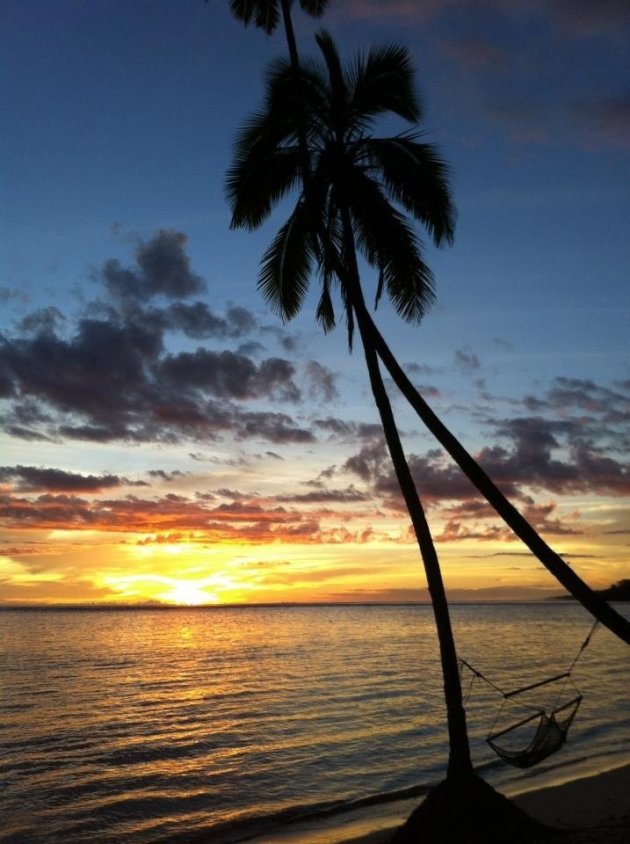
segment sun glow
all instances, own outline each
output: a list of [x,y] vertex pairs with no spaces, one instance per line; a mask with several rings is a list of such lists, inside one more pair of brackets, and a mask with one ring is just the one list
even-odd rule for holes
[[211,592],[207,592],[204,587],[197,584],[191,581],[182,580],[180,581],[173,581],[171,592],[165,593],[161,596],[164,601],[181,605],[196,606],[212,603],[217,603],[219,599],[217,595]]

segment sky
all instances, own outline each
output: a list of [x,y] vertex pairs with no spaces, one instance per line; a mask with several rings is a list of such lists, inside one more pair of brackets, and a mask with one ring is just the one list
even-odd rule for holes
[[[326,336],[316,324],[317,276],[300,316],[285,325],[268,310],[256,287],[259,258],[283,221],[284,204],[257,233],[231,229],[224,184],[236,130],[261,102],[266,65],[285,51],[282,31],[270,36],[232,20],[226,0],[1,0],[0,5],[2,139],[0,233],[0,605],[51,603],[198,603],[427,600],[426,581],[382,437],[358,343],[350,355],[343,324]],[[628,351],[630,238],[630,7],[625,0],[332,0],[324,20],[314,22],[293,10],[302,54],[317,55],[314,33],[325,25],[346,60],[376,44],[402,43],[411,53],[425,110],[420,132],[447,160],[458,217],[454,245],[424,252],[436,278],[437,301],[420,326],[404,325],[383,301],[375,317],[402,365],[428,402],[556,551],[595,589],[630,576],[630,376]],[[451,600],[530,600],[562,594],[562,588],[493,513],[387,382],[403,442],[434,536]],[[376,131],[393,135],[409,127],[388,119]],[[364,267],[363,284],[371,301],[376,281]]]

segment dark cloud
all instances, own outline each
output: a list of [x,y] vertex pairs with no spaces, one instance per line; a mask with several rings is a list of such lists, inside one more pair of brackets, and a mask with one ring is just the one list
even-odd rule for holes
[[0,483],[11,483],[19,491],[37,491],[46,490],[52,492],[98,492],[102,490],[124,485],[147,486],[143,481],[132,482],[122,477],[107,474],[98,476],[92,475],[83,475],[53,468],[42,468],[18,465],[13,467],[0,467]]
[[152,478],[154,478],[168,482],[185,477],[187,473],[177,470],[167,471],[159,469],[155,470],[149,470],[147,474]]
[[[551,392],[554,404],[559,401],[567,418],[550,420],[539,416],[519,417],[495,423],[497,434],[513,442],[511,450],[497,445],[484,449],[479,456],[480,461],[490,476],[499,481],[507,478],[511,482],[560,494],[573,494],[587,491],[607,495],[624,495],[630,493],[630,466],[626,459],[616,460],[603,454],[603,449],[610,451],[616,439],[608,421],[612,415],[615,422],[620,421],[617,413],[606,406],[591,405],[591,411],[600,411],[602,418],[583,417],[573,418],[569,415],[569,393],[563,390],[558,393]],[[580,406],[586,398],[585,392],[572,390],[571,395],[574,406]],[[627,435],[621,434],[624,443]]]
[[458,368],[469,374],[478,371],[481,365],[478,357],[471,349],[460,349],[455,351],[455,363]]
[[352,484],[344,489],[320,489],[307,493],[287,495],[280,495],[275,498],[280,502],[301,503],[312,503],[316,504],[329,503],[359,503],[371,500],[371,495],[356,489]]
[[213,396],[244,400],[266,396],[278,398],[284,401],[297,402],[300,398],[300,392],[292,380],[295,370],[289,362],[278,358],[271,358],[264,361],[258,366],[245,356],[229,351],[217,352],[200,348],[193,353],[183,352],[178,355],[165,357],[159,368],[160,379],[172,384],[184,385],[201,390]]
[[[434,452],[423,456],[408,454],[407,462],[419,494],[423,501],[430,502],[465,499],[473,497],[477,494],[473,486],[459,468],[451,463],[444,463],[443,459]],[[403,510],[404,505],[395,473],[384,442],[373,442],[364,446],[344,463],[344,468],[371,485],[375,494],[384,498],[392,508]],[[517,488],[511,485],[507,492],[514,495],[518,493]]]
[[315,437],[310,430],[296,427],[292,419],[285,414],[269,412],[244,412],[239,415],[235,422],[234,430],[238,439],[246,439],[254,437],[259,437],[277,444],[306,444],[315,442]]
[[[442,509],[441,515],[445,520],[442,532],[434,537],[437,542],[452,542],[465,540],[494,541],[513,541],[517,538],[506,525],[499,520],[493,508],[486,501],[470,500],[461,502]],[[546,535],[562,536],[579,534],[582,532],[573,526],[578,514],[574,514],[571,520],[561,519],[556,516],[557,505],[552,502],[538,505],[529,500],[522,509],[524,516],[536,530]],[[534,560],[533,555],[526,552],[522,555],[527,559]]]
[[378,482],[378,480],[387,470],[388,455],[384,441],[364,445],[358,453],[347,459],[344,465],[345,469],[355,474],[364,481],[374,483]]
[[347,421],[336,417],[316,418],[313,423],[314,427],[333,437],[345,442],[345,441],[354,443],[358,440],[365,441],[371,441],[375,439],[382,438],[382,427],[377,423],[372,424]]
[[227,311],[226,317],[217,316],[204,302],[199,301],[192,304],[178,302],[173,304],[160,315],[165,328],[176,329],[193,339],[238,339],[252,332],[256,326],[256,320],[250,312],[243,308],[232,308]]
[[19,325],[20,330],[27,334],[34,333],[39,333],[50,334],[54,333],[56,328],[65,322],[65,318],[56,307],[52,306],[43,308],[29,314],[22,319]]
[[77,336],[69,341],[43,335],[30,340],[5,341],[0,347],[0,365],[9,379],[8,398],[16,397],[3,417],[5,431],[31,439],[61,437],[96,442],[119,440],[142,441],[173,441],[182,436],[198,439],[214,439],[222,433],[235,430],[239,438],[260,437],[275,442],[313,442],[313,433],[297,427],[287,414],[247,411],[233,402],[256,399],[297,403],[301,395],[292,378],[293,365],[274,357],[257,364],[239,354],[204,350],[172,356],[160,356],[161,338],[136,326],[118,326],[93,320],[81,322]]
[[296,403],[302,399],[295,381],[295,366],[282,358],[270,357],[256,363],[245,353],[201,348],[169,355],[165,343],[166,333],[176,331],[192,338],[239,339],[256,328],[256,320],[246,308],[230,307],[224,317],[214,313],[205,303],[174,302],[163,308],[146,305],[145,300],[159,293],[172,297],[188,295],[201,289],[199,278],[191,272],[183,235],[175,232],[161,232],[137,249],[136,266],[128,270],[109,261],[100,277],[116,301],[91,306],[90,315],[79,320],[71,337],[59,335],[60,314],[54,307],[40,311],[23,320],[18,337],[0,336],[0,397],[6,399],[2,421],[5,431],[21,439],[54,441],[63,438],[102,444],[114,440],[175,442],[184,437],[194,440],[214,440],[232,431],[240,439],[260,437],[276,444],[313,442],[313,434],[295,423],[286,413],[268,412],[266,408],[244,411],[241,402]]
[[189,258],[185,251],[187,239],[183,233],[171,230],[160,230],[149,242],[140,242],[135,253],[135,267],[125,268],[116,260],[108,260],[98,276],[105,286],[109,294],[116,300],[146,301],[155,296],[162,295],[172,299],[183,298],[205,291],[205,282],[191,271]]
[[309,396],[314,399],[322,399],[327,402],[338,398],[338,392],[335,381],[336,377],[331,370],[316,361],[312,360],[306,364],[306,377],[309,384]]
[[198,533],[197,541],[209,542],[232,541],[273,541],[281,538],[289,541],[299,536],[310,536],[318,527],[311,517],[305,519],[299,511],[277,506],[265,507],[254,501],[244,499],[216,505],[212,499],[171,494],[151,499],[144,499],[131,495],[119,498],[88,500],[77,495],[48,493],[32,497],[0,494],[0,517],[9,528],[53,529],[57,528],[76,529],[88,528],[106,531],[145,533],[156,543],[158,536],[179,532],[187,534]]

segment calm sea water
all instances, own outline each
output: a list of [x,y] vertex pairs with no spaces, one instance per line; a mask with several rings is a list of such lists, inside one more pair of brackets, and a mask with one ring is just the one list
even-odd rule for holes
[[[221,844],[258,836],[273,842],[300,823],[334,825],[375,811],[404,813],[445,772],[446,740],[436,638],[429,606],[320,606],[151,610],[29,611],[3,610],[0,619],[0,842],[209,842]],[[467,706],[475,762],[486,778],[509,793],[584,771],[601,769],[630,761],[630,707],[627,697],[630,662],[627,647],[601,627],[577,664],[573,679],[586,696],[566,747],[536,768],[522,772],[499,763],[483,740],[500,709],[501,697],[483,684],[474,684]],[[451,608],[459,652],[506,690],[565,670],[591,627],[591,618],[572,602],[549,605],[462,605]]]

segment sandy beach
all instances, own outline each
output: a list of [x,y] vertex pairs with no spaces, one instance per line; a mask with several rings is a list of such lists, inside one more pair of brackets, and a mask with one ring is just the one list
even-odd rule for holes
[[[628,844],[630,840],[630,765],[555,786],[525,793],[513,798],[517,804],[532,816],[547,825],[563,831],[561,835],[557,836],[559,844]],[[348,839],[335,844],[386,844],[394,831],[390,827],[358,838]]]

